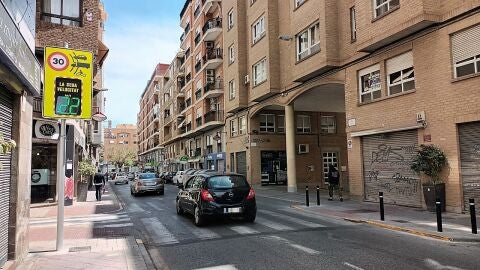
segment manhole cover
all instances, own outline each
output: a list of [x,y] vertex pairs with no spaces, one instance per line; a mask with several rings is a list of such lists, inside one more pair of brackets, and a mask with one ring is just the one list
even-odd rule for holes
[[78,252],[91,251],[91,246],[84,246],[82,247],[73,247],[69,249],[69,252]]

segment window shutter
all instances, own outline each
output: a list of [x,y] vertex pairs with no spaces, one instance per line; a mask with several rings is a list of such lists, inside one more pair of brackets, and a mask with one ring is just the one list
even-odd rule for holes
[[452,48],[453,62],[456,63],[463,60],[473,57],[480,54],[480,24],[475,26],[452,35]]
[[380,65],[378,64],[371,66],[367,68],[363,69],[359,71],[359,77],[360,77],[373,72],[379,70],[380,70]]
[[413,55],[412,51],[408,52],[393,58],[387,60],[386,65],[388,74],[392,74],[392,73],[400,71],[413,66]]

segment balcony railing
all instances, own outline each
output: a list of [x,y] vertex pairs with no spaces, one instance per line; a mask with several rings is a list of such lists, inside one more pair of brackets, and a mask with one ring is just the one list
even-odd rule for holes
[[205,123],[206,124],[212,122],[223,122],[224,120],[224,112],[223,110],[219,110],[217,111],[210,111],[206,113],[204,117]]
[[210,60],[219,59],[223,59],[223,50],[220,48],[214,48],[216,49],[211,49],[207,50],[203,57],[204,64],[208,62]]
[[204,25],[202,29],[202,30],[204,34],[209,30],[215,28],[222,28],[222,18],[218,17],[207,21]]
[[213,82],[209,82],[205,85],[204,89],[204,93],[207,93],[208,91],[217,90],[222,90],[223,88],[223,80],[219,79],[218,79]]

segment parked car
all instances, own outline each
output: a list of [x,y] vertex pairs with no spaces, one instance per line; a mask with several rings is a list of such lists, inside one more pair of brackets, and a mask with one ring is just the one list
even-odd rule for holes
[[136,175],[134,172],[130,172],[129,174],[128,172],[128,180],[133,181],[135,179]]
[[173,178],[173,182],[178,185],[178,184],[182,183],[181,180],[182,182],[182,177],[185,172],[186,171],[178,171]]
[[164,177],[164,178],[167,184],[168,183],[173,183],[173,178],[176,174],[176,172],[167,172],[165,176]]
[[242,217],[248,222],[255,222],[257,208],[256,205],[255,192],[243,175],[235,174],[199,174],[190,179],[185,185],[179,184],[180,189],[176,199],[176,212],[180,215],[186,212],[193,215],[195,225],[200,226],[204,224],[207,219],[212,219],[216,217]]
[[131,184],[130,187],[131,193],[133,196],[137,196],[138,194],[150,192],[151,193],[155,193],[159,195],[163,195],[164,193],[164,180],[159,178],[157,174],[153,173],[140,173]]
[[188,171],[187,169],[183,175],[182,175],[180,183],[186,184],[185,183],[198,171],[195,169],[188,169]]
[[117,173],[116,177],[114,181],[114,183],[115,185],[120,184],[128,184],[129,179],[128,178],[127,174],[123,173]]

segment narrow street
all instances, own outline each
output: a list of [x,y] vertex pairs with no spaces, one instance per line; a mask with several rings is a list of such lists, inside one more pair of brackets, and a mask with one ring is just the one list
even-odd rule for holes
[[291,207],[289,201],[262,197],[262,190],[257,190],[257,201],[258,211],[255,223],[251,224],[236,220],[213,221],[201,228],[195,227],[190,216],[178,216],[175,211],[175,198],[179,188],[172,185],[166,185],[165,196],[148,195],[137,197],[130,196],[129,185],[121,185],[112,187],[129,215],[121,214],[123,218],[111,222],[110,227],[132,227],[142,236],[144,244],[157,269],[198,269],[216,267],[211,269],[441,269],[477,269],[480,264],[480,245],[476,243],[452,243],[429,239],[388,231],[362,224],[357,224],[342,220],[327,218],[299,211]]

